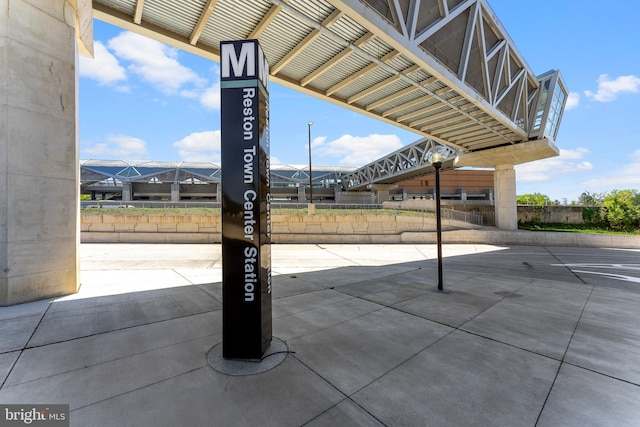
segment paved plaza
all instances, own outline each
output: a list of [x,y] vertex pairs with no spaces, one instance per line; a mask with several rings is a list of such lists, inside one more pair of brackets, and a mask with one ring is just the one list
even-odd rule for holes
[[76,295],[0,308],[0,403],[69,403],[71,426],[592,426],[640,426],[640,250],[532,246],[444,245],[444,286],[451,294],[435,293],[437,278],[436,245],[273,245],[273,332],[288,350],[283,362],[267,372],[242,376],[227,375],[214,370],[207,361],[207,353],[221,341],[221,245],[82,244],[81,252],[81,291]]

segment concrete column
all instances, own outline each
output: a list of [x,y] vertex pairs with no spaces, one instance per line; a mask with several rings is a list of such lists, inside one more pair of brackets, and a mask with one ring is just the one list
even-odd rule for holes
[[171,184],[171,201],[174,202],[180,201],[180,184]]
[[340,187],[336,186],[334,189],[334,199],[335,203],[339,204],[342,203],[342,191]]
[[495,219],[496,227],[500,229],[511,230],[517,230],[517,217],[516,194],[516,177],[515,170],[513,165],[498,165],[495,169],[494,179],[495,201]]
[[298,184],[298,203],[304,203],[308,200],[306,198],[305,187],[303,184]]
[[371,190],[375,192],[375,202],[373,203],[381,204],[389,200],[390,191],[397,188],[399,186],[396,184],[372,184],[368,186]]
[[467,201],[467,190],[465,189],[461,189],[461,201]]
[[122,195],[121,199],[123,200],[121,201],[131,201],[133,198],[133,193],[132,184],[130,183],[123,183]]
[[[87,1],[79,6],[76,0],[0,0],[0,189],[0,302],[1,306],[77,292],[79,285],[79,175],[77,89],[77,43],[78,7],[86,7]],[[81,16],[87,17],[86,8]]]
[[222,187],[220,183],[217,183],[216,186],[216,202],[222,203]]

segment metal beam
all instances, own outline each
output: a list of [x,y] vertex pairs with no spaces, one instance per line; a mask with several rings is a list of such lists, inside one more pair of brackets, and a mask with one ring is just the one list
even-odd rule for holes
[[[367,74],[375,70],[381,66],[381,64],[377,62],[372,62],[372,63],[338,83],[333,86],[324,93],[329,96],[358,79]],[[393,51],[385,55],[380,59],[383,63],[392,59],[399,55],[399,52]]]
[[[294,47],[276,64],[270,68],[271,74],[277,74],[305,48],[321,35],[321,30],[317,29],[313,29],[303,40]],[[329,27],[339,19],[342,15],[340,11],[336,9],[320,24],[324,27]]]
[[[281,10],[281,7],[277,5],[272,5],[268,12],[266,13],[258,24],[247,37],[247,39],[258,39],[263,32],[268,26],[275,18]],[[285,0],[283,1],[289,1]]]
[[456,18],[463,12],[472,4],[479,0],[467,0],[456,7],[454,11],[445,15],[442,15],[442,9],[441,14],[442,18],[430,26],[425,29],[414,37],[413,44],[415,46],[419,45],[452,21]]
[[[412,86],[407,88],[367,105],[365,109],[369,111],[386,104],[404,96],[416,91],[417,89]],[[420,82],[421,85],[426,86],[435,82],[438,79],[434,77],[430,77]]]
[[190,40],[190,44],[196,45],[198,40],[208,21],[218,1],[219,0],[208,0],[191,35]]
[[137,0],[134,16],[133,22],[138,25],[141,24],[142,19],[142,15],[144,7],[144,0]]
[[[430,112],[435,111],[441,108],[448,107],[448,105],[443,105],[437,102],[436,104],[423,108],[419,110],[413,111],[404,115],[397,117],[396,120],[400,122],[403,122],[410,119]],[[450,104],[456,102],[463,97],[455,97],[450,99]],[[424,97],[421,100],[426,101],[434,98]],[[450,91],[449,88],[444,88],[439,90],[441,91],[445,90]],[[419,104],[418,101],[415,105]]]
[[[383,88],[400,80],[400,76],[392,76],[373,86],[347,98],[347,103],[351,104],[362,98],[367,96]],[[419,66],[414,65],[403,71],[403,74],[408,75],[420,69]]]
[[[313,80],[317,78],[324,73],[341,61],[355,52],[349,48],[345,48],[345,49],[311,73],[300,81],[301,86],[305,86]],[[367,33],[361,37],[353,44],[358,47],[363,45],[376,37],[371,33]]]

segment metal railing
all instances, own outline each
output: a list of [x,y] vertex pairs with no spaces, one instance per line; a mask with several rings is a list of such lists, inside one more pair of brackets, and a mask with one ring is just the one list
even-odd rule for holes
[[459,211],[451,209],[441,208],[441,212],[442,218],[466,222],[472,224],[480,226],[484,225],[483,224],[483,216],[472,213]]
[[[445,208],[441,208],[441,218],[444,219],[460,221],[465,222],[476,225],[481,226],[483,225],[483,219],[482,215]],[[429,213],[435,215],[435,209],[427,208],[423,209],[402,209],[405,210],[410,210],[412,211]]]
[[178,202],[168,201],[139,201],[141,200],[132,201],[93,200],[89,201],[81,201],[81,209],[100,208],[104,209],[113,208],[138,208],[142,209],[153,208],[167,209],[176,208],[186,209],[187,208],[206,208],[219,209],[221,206],[220,202],[202,201],[182,201]]

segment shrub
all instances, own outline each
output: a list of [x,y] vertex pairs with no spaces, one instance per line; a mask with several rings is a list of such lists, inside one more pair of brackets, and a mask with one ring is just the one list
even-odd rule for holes
[[599,222],[600,219],[598,210],[588,207],[584,207],[582,213],[582,218],[585,223],[595,224],[595,223]]
[[606,210],[606,219],[611,229],[620,230],[632,231],[640,227],[640,194],[635,190],[614,190],[605,197],[603,204]]

